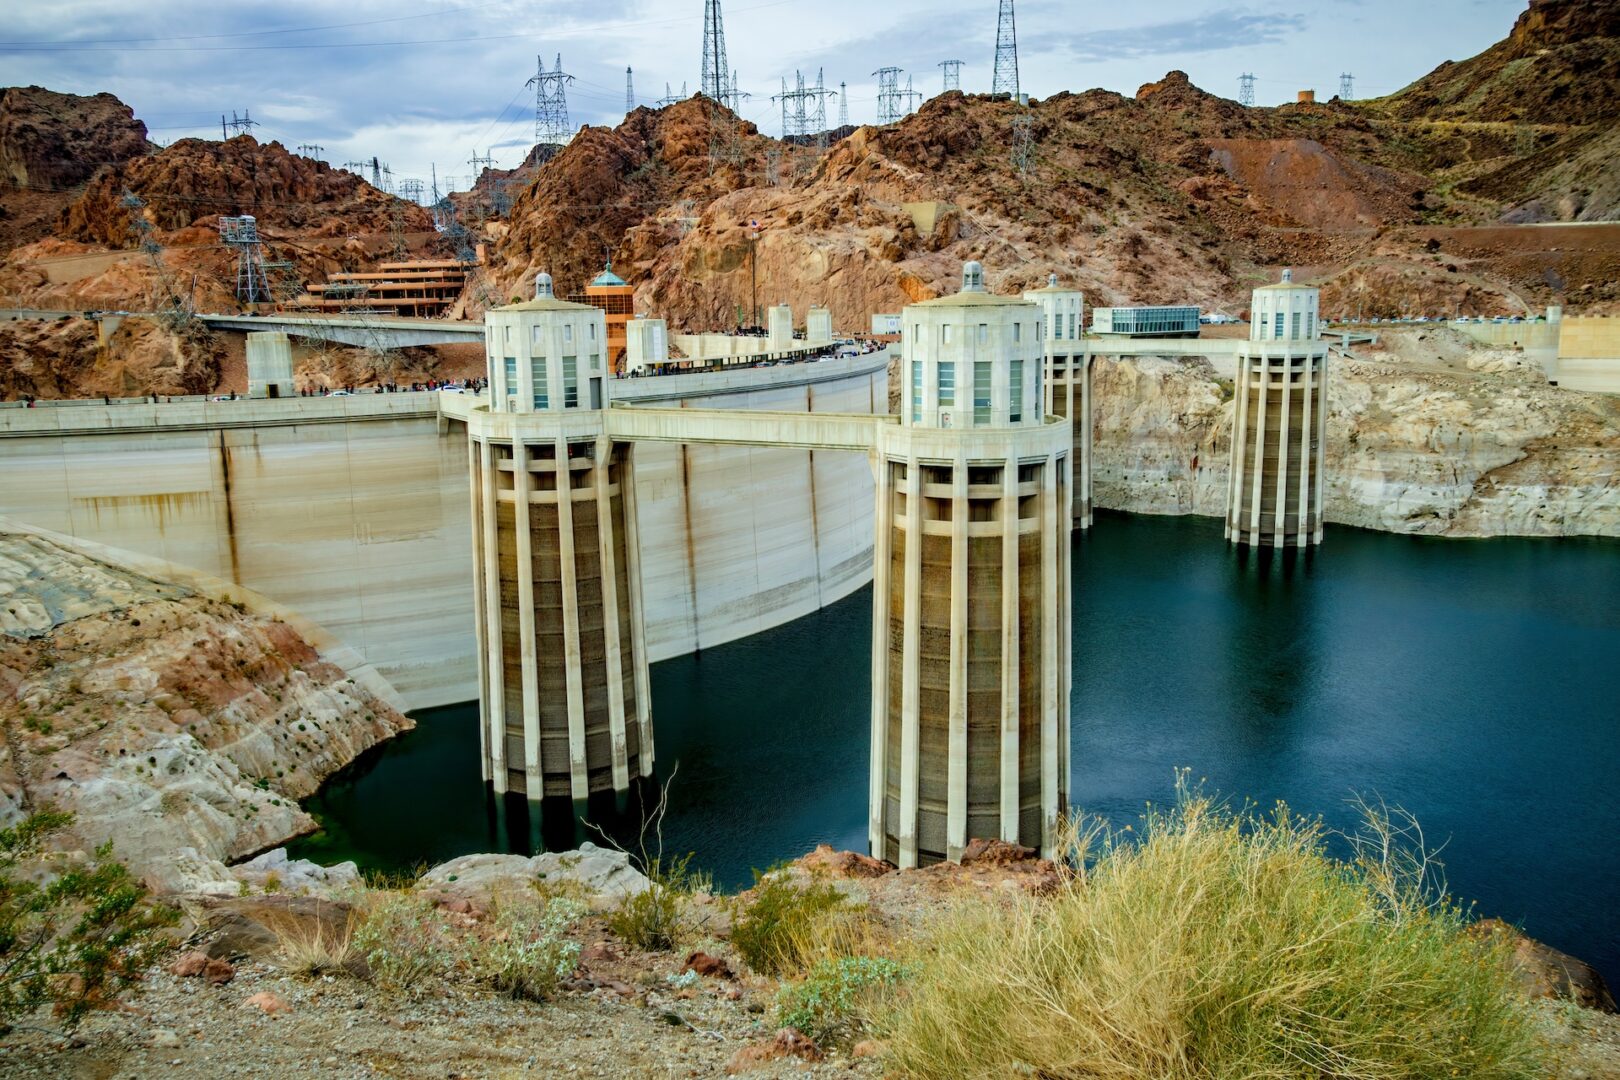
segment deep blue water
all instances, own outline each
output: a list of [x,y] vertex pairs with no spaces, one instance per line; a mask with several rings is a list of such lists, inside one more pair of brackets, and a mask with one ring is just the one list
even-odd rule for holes
[[[1210,792],[1267,806],[1280,799],[1339,828],[1353,825],[1352,794],[1379,796],[1414,813],[1442,855],[1453,894],[1619,976],[1620,812],[1613,789],[1620,759],[1620,542],[1599,540],[1437,540],[1330,528],[1323,549],[1308,555],[1245,555],[1225,545],[1217,520],[1101,514],[1091,533],[1074,539],[1075,655],[1072,749],[1075,805],[1123,823],[1173,795],[1174,768],[1185,766]],[[870,593],[865,590],[831,608],[756,637],[653,666],[654,717],[660,777],[678,767],[665,826],[665,850],[689,851],[727,887],[746,883],[751,869],[802,853],[818,842],[864,851],[869,711]],[[478,780],[476,709],[460,706],[423,713],[418,730],[367,756],[305,804],[326,823],[327,832],[297,845],[301,854],[390,868],[534,842],[522,822],[500,815]],[[546,842],[560,846],[586,836],[564,811],[541,823]],[[614,820],[610,807],[592,807],[591,817]]]

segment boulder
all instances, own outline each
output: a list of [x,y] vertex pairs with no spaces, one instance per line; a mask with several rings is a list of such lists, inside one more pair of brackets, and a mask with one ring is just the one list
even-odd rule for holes
[[324,866],[309,860],[289,859],[285,848],[276,848],[229,869],[232,876],[255,892],[268,893],[278,892],[293,895],[316,895],[329,897],[363,887],[363,881],[356,864],[351,861]]
[[539,885],[575,884],[597,906],[611,906],[627,896],[643,892],[651,885],[647,878],[631,866],[627,853],[605,849],[588,842],[573,851],[543,853],[532,857],[486,853],[463,856],[430,869],[419,880],[416,887],[442,903],[465,900],[477,909],[487,907],[491,900],[504,896],[532,895]]
[[794,1028],[786,1027],[781,1029],[770,1039],[748,1045],[737,1051],[728,1062],[725,1069],[727,1074],[735,1074],[748,1071],[788,1058],[797,1058],[800,1062],[811,1063],[823,1061],[825,1056],[815,1042]]
[[1504,935],[1512,942],[1511,967],[1528,998],[1566,1000],[1584,1007],[1607,1013],[1617,1013],[1616,1002],[1600,973],[1584,962],[1525,935],[1516,928],[1498,919],[1485,919],[1470,928],[1479,937],[1492,938]]

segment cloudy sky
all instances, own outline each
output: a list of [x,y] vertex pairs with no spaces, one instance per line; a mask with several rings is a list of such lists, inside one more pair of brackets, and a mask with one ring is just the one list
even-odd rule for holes
[[[218,137],[220,112],[250,110],[259,138],[320,145],[333,163],[378,155],[400,176],[428,177],[431,166],[465,187],[473,153],[492,149],[497,165],[515,165],[533,141],[534,100],[526,86],[540,53],[576,77],[567,94],[573,123],[616,123],[625,111],[625,67],[633,67],[637,103],[650,105],[670,88],[698,88],[703,0],[497,0],[493,2],[244,0],[10,0],[0,36],[0,81],[77,93],[112,92],[131,105],[161,143],[188,136]],[[1326,98],[1337,92],[1340,72],[1353,72],[1358,97],[1393,92],[1445,60],[1471,57],[1505,35],[1525,0],[1284,0],[1273,8],[1232,0],[1154,0],[1150,3],[1082,3],[1077,0],[1019,0],[1017,22],[1022,90],[1036,96],[1099,87],[1127,93],[1177,67],[1206,89],[1236,98],[1240,72],[1253,72],[1260,104],[1277,104],[1307,86]],[[928,94],[939,92],[941,59],[961,59],[963,90],[989,90],[996,31],[996,0],[723,0],[728,58],[749,98],[740,111],[772,135],[780,132],[780,111],[770,100],[782,76],[822,68],[829,87],[847,82],[849,115],[856,124],[876,117],[875,68],[897,64]]]

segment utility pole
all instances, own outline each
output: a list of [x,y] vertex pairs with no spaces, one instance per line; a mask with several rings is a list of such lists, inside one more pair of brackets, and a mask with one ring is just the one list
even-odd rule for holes
[[995,55],[992,95],[1006,94],[1016,101],[1019,95],[1019,77],[1014,10],[1014,0],[1000,0],[998,18],[997,43]]
[[939,63],[943,74],[943,82],[942,93],[946,93],[960,89],[960,72],[964,61],[958,60],[947,60]]
[[1255,94],[1254,85],[1257,78],[1251,73],[1242,73],[1239,78],[1240,84],[1239,103],[1246,107],[1253,107],[1255,103]]

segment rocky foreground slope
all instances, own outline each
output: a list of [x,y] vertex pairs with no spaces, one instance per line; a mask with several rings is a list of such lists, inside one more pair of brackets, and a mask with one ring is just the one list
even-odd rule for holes
[[159,890],[238,889],[223,864],[255,854],[316,827],[296,802],[369,747],[413,726],[411,721],[320,653],[294,627],[273,616],[92,559],[45,536],[6,529],[0,536],[0,818],[6,821],[47,805],[76,814],[66,845],[87,850],[112,840],[117,856]]
[[[1515,352],[1478,348],[1450,330],[1386,332],[1379,348],[1356,347],[1351,358],[1332,356],[1328,389],[1326,515],[1330,522],[1396,532],[1457,536],[1530,535],[1620,535],[1620,397],[1550,388],[1538,367]],[[1228,478],[1232,413],[1232,386],[1202,359],[1138,358],[1094,362],[1095,430],[1094,499],[1097,506],[1136,512],[1222,516]]]

